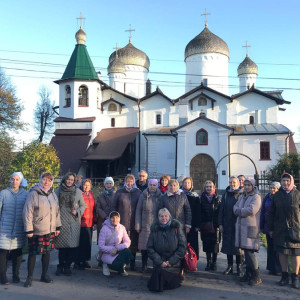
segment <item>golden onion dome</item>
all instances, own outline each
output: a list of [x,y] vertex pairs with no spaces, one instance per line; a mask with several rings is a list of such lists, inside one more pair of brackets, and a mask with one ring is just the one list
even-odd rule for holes
[[85,44],[86,38],[86,33],[83,31],[81,27],[80,28],[77,32],[76,31],[75,37],[77,41],[77,44]]
[[[125,65],[134,65],[141,66],[149,70],[150,62],[148,56],[142,51],[133,46],[131,42],[130,42],[123,48],[118,49],[118,57],[121,62]],[[115,60],[116,56],[116,52],[114,52],[110,55],[109,60],[109,64],[110,64]]]
[[245,74],[258,74],[258,68],[256,64],[248,57],[248,54],[245,59],[243,61],[239,66],[237,70],[238,72],[238,76]]
[[185,49],[185,59],[192,55],[208,53],[218,53],[226,55],[229,59],[229,50],[227,44],[220,38],[214,34],[208,29],[206,25],[203,31],[193,39],[189,42]]
[[125,75],[126,75],[126,69],[124,64],[120,61],[119,57],[118,57],[110,63],[109,64],[108,69],[107,67],[108,74],[113,73],[121,73]]

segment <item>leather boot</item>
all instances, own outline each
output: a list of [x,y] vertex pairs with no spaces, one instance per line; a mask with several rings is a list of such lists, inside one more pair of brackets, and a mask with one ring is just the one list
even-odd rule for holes
[[205,268],[205,271],[209,271],[211,268],[211,260],[207,260],[207,264]]
[[291,275],[292,279],[292,287],[296,289],[299,289],[299,278],[297,274],[296,273],[292,273]]
[[289,276],[288,272],[282,272],[281,278],[279,282],[277,283],[281,286],[284,286],[289,284]]
[[231,274],[232,276],[233,272],[233,266],[232,265],[228,265],[227,268],[223,273],[224,275],[228,275]]
[[63,274],[63,266],[59,264],[57,265],[57,269],[55,273],[56,276],[59,276]]
[[239,280],[242,282],[249,282],[250,279],[252,275],[252,272],[250,268],[248,267],[246,267],[246,271],[242,278]]
[[20,268],[22,261],[22,256],[16,256],[18,257],[13,257],[12,259],[12,263],[13,277],[12,279],[13,283],[18,283],[20,282],[19,273]]
[[261,270],[257,269],[252,273],[251,279],[249,281],[249,285],[253,286],[258,285],[262,283],[262,281],[260,277],[260,271]]
[[148,255],[146,250],[142,250],[141,252],[142,256],[142,273],[146,272],[147,270],[147,265]]

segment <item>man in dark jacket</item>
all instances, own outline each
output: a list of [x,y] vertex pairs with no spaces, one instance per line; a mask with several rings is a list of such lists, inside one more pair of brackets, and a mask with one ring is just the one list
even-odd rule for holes
[[136,182],[136,186],[143,192],[146,188],[147,190],[148,184],[148,175],[146,171],[142,170],[139,173],[139,178]]

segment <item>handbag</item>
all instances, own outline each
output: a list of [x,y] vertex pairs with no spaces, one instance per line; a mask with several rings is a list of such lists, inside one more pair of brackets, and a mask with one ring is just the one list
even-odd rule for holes
[[187,243],[187,247],[185,256],[184,257],[184,268],[189,271],[197,271],[197,258],[196,254],[194,250],[191,246],[190,243]]
[[215,229],[212,221],[208,222],[205,222],[201,223],[200,228],[200,232],[203,234],[213,234],[215,233]]
[[[101,259],[103,253],[102,250],[98,249],[100,250],[96,253],[96,259],[98,262],[102,262]],[[105,245],[108,245],[111,240],[117,231],[116,229],[109,237],[107,241],[106,240]]]
[[289,238],[292,242],[299,243],[300,243],[300,230],[298,229],[296,229],[287,225],[288,230],[288,234]]

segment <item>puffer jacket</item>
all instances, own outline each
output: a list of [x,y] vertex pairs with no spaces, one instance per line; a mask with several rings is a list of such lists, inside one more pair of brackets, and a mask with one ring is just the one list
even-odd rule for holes
[[96,220],[95,200],[94,197],[93,192],[89,192],[88,196],[85,192],[82,193],[84,201],[86,205],[86,207],[83,214],[81,218],[81,227],[92,227],[94,223]]
[[147,249],[149,257],[153,262],[154,266],[159,267],[164,261],[168,261],[172,267],[180,267],[181,261],[185,255],[186,249],[186,239],[184,234],[181,228],[182,227],[179,221],[173,219],[169,227],[165,229],[160,226],[158,222],[153,223],[151,227],[151,232],[148,241],[147,245]]
[[167,208],[168,209],[170,213],[172,218],[177,220],[181,223],[182,227],[182,228],[187,227],[191,228],[192,220],[192,215],[190,206],[187,198],[185,194],[180,190],[175,194],[175,195],[168,192],[162,195],[159,202],[158,209],[159,210],[163,208]]
[[255,188],[251,193],[247,194],[245,192],[240,195],[236,204],[235,204],[233,209],[234,213],[237,217],[236,225],[235,246],[239,248],[258,251],[260,242],[259,237],[260,221],[261,201],[261,197],[259,194],[257,189]]
[[25,242],[25,238],[24,225],[22,215],[23,209],[26,199],[28,192],[21,188],[20,188],[18,193],[12,192],[10,186],[8,188],[0,192],[0,249],[11,250],[22,248]]
[[32,233],[35,235],[45,235],[54,232],[60,228],[61,226],[60,212],[59,208],[58,201],[56,194],[51,190],[47,193],[45,193],[35,184],[29,191],[23,211],[23,216],[25,231],[27,233]]
[[273,233],[274,246],[280,246],[286,248],[300,248],[300,243],[294,242],[290,240],[287,229],[288,225],[293,228],[300,231],[300,192],[296,189],[291,190],[290,193],[286,193],[281,187],[278,192],[273,195],[273,200],[270,207],[269,214],[268,223],[270,232],[274,232]]
[[138,248],[140,250],[147,250],[147,244],[148,238],[150,234],[150,228],[152,224],[157,217],[157,209],[159,201],[159,197],[162,195],[159,189],[154,193],[150,193],[146,188],[140,196],[137,206],[136,212],[135,223],[135,229],[140,231],[139,235]]
[[[129,248],[131,242],[126,230],[126,229],[122,224],[118,224],[116,227],[112,225],[109,219],[104,221],[104,222],[101,230],[99,236],[98,242],[98,246],[102,253],[101,259],[104,263],[108,264],[112,264],[119,254],[119,252],[126,248]],[[118,251],[117,254],[113,256],[109,254],[115,247]],[[110,238],[114,230],[115,234]]]

